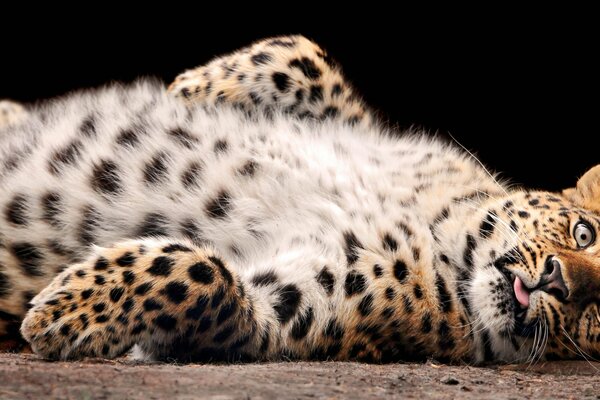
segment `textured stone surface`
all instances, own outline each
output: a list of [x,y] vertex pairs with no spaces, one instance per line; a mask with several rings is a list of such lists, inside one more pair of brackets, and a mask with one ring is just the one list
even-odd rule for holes
[[136,364],[126,360],[113,361],[91,360],[80,362],[46,362],[32,355],[0,354],[0,399],[40,398],[49,399],[194,399],[198,398],[221,399],[267,399],[337,398],[350,399],[366,398],[439,399],[453,398],[468,399],[510,399],[579,398],[600,399],[600,363],[575,362],[538,364],[534,367],[506,366],[499,368],[479,368],[464,366],[447,366],[430,363],[424,364],[405,364],[373,365],[331,362],[319,363],[281,363],[222,365]]

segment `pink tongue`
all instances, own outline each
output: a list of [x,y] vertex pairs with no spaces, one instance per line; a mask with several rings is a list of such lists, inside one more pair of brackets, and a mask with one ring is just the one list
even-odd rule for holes
[[514,286],[514,290],[516,297],[518,301],[522,306],[527,307],[529,306],[529,293],[526,288],[522,281],[518,278],[520,277],[515,277]]

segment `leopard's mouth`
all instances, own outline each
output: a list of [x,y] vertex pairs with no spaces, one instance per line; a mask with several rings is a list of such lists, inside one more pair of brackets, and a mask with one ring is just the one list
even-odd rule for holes
[[496,266],[504,276],[508,283],[510,298],[512,299],[513,307],[513,318],[515,322],[513,331],[514,333],[525,337],[530,336],[533,332],[537,321],[535,319],[531,320],[528,320],[528,314],[530,306],[530,299],[531,289],[526,286],[518,275],[506,268],[506,264],[499,265],[497,262]]

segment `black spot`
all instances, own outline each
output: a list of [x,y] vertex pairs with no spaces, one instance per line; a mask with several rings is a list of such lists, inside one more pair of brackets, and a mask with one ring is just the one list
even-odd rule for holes
[[533,206],[537,206],[539,203],[540,202],[539,199],[532,199],[529,201],[529,205]]
[[118,302],[122,296],[124,292],[124,288],[122,287],[116,287],[112,289],[111,289],[109,293],[109,297],[111,301],[116,302]]
[[373,272],[376,278],[378,278],[382,276],[383,274],[383,269],[380,264],[375,264],[373,267]]
[[387,307],[382,311],[381,316],[387,319],[391,318],[394,314],[395,312],[394,308],[388,307]]
[[372,294],[367,294],[367,295],[363,297],[358,306],[359,311],[362,316],[366,316],[370,315],[373,310],[373,306],[374,298]]
[[281,324],[285,324],[293,318],[299,307],[302,295],[296,286],[292,284],[288,284],[278,289],[279,299],[273,307],[278,319]]
[[26,226],[28,223],[27,215],[26,214],[28,210],[27,202],[28,202],[27,198],[23,195],[17,195],[6,205],[5,212],[5,216],[6,220],[14,225],[21,226]]
[[439,299],[439,303],[442,307],[442,311],[446,313],[451,312],[452,308],[452,300],[447,288],[446,284],[443,278],[438,274],[436,274],[436,285],[438,293]]
[[27,242],[15,242],[10,247],[10,251],[18,261],[20,267],[23,271],[25,275],[33,277],[43,276],[44,272],[41,270],[42,262],[45,260],[42,252],[32,244]]
[[482,339],[481,339],[484,345],[484,361],[493,361],[495,358],[494,353],[491,346],[491,341],[489,335],[489,334],[485,329],[482,333]]
[[287,37],[283,39],[275,39],[271,40],[268,44],[270,46],[279,46],[289,48],[293,48],[296,44],[296,42],[291,38],[287,38]]
[[486,216],[484,220],[482,221],[479,229],[480,237],[483,238],[490,238],[493,233],[495,226],[497,218],[496,212],[490,211]]
[[60,172],[62,167],[68,165],[73,165],[77,159],[81,151],[82,143],[79,139],[74,140],[62,149],[54,153],[49,161],[48,167],[50,172],[55,175],[58,175]]
[[321,118],[324,119],[332,118],[336,118],[339,114],[340,112],[338,108],[334,106],[327,106],[323,111]]
[[133,271],[123,271],[123,283],[127,285],[131,285],[135,279],[135,273],[134,275]]
[[432,331],[432,324],[431,317],[429,313],[425,313],[422,318],[421,325],[421,331],[426,334]]
[[125,129],[121,131],[117,137],[116,141],[120,146],[124,146],[135,147],[139,142],[139,138],[137,132],[133,129]]
[[327,267],[323,267],[323,269],[319,273],[316,278],[318,283],[323,287],[325,291],[329,296],[333,294],[334,287],[335,281],[333,274],[329,271]]
[[52,312],[52,318],[53,322],[57,322],[63,315],[63,311],[61,310],[56,310]]
[[466,239],[466,246],[463,255],[463,260],[466,266],[470,268],[473,266],[473,253],[477,245],[477,243],[475,239],[471,234],[467,234]]
[[79,127],[79,130],[80,134],[86,137],[95,137],[96,135],[95,119],[93,115],[88,115],[82,122]]
[[214,274],[212,268],[203,262],[199,262],[194,264],[188,268],[188,272],[192,280],[205,284],[211,284],[214,280]]
[[213,149],[216,154],[226,153],[228,151],[229,145],[227,141],[223,139],[218,139],[220,140],[215,141]]
[[235,330],[233,326],[224,327],[221,331],[217,332],[213,338],[214,343],[222,343],[228,339],[233,334]]
[[97,303],[92,306],[94,307],[92,307],[95,312],[100,313],[104,311],[106,307],[106,304],[104,303]]
[[290,68],[297,68],[301,70],[304,75],[308,78],[312,80],[316,80],[320,77],[322,73],[320,69],[316,65],[313,61],[306,57],[301,57],[303,58],[293,60],[288,64]]
[[404,283],[408,275],[408,271],[407,266],[402,260],[396,260],[396,261],[393,268],[395,278],[401,283]]
[[162,303],[161,303],[156,300],[152,298],[149,298],[144,301],[143,306],[145,311],[150,311],[161,310],[163,307]]
[[217,316],[217,325],[220,325],[234,314],[237,309],[238,305],[236,301],[235,300],[226,304],[222,307],[221,308]]
[[168,257],[163,256],[159,256],[153,260],[151,267],[146,270],[151,274],[157,276],[169,276],[171,272],[172,268],[175,264],[174,260]]
[[195,162],[191,162],[188,166],[183,172],[181,176],[181,181],[184,186],[189,189],[195,187],[199,186],[199,180],[203,167],[201,163]]
[[178,243],[173,243],[163,247],[162,251],[165,253],[170,253],[178,251],[181,252],[190,252],[193,250],[192,249],[188,247]]
[[209,329],[211,328],[212,323],[212,319],[209,315],[205,317],[201,318],[198,324],[197,328],[197,332],[205,332]]
[[251,100],[254,105],[259,105],[262,101],[258,93],[250,91],[249,96]]
[[530,214],[526,211],[518,211],[519,218],[520,217],[524,219],[526,219],[530,217]]
[[94,292],[94,290],[92,289],[86,289],[81,292],[81,295],[82,299],[89,299]]
[[123,254],[123,255],[116,259],[117,266],[118,265],[122,267],[128,267],[132,266],[135,262],[136,258],[132,252],[127,252]]
[[420,299],[423,297],[423,292],[421,287],[419,284],[415,284],[413,288],[413,291],[415,298]]
[[204,296],[200,296],[197,300],[195,306],[191,307],[186,310],[186,318],[188,319],[192,319],[196,320],[199,319],[204,312],[209,301],[208,297]]
[[123,302],[123,303],[121,307],[124,313],[128,313],[132,309],[134,305],[134,301],[133,298],[129,297]]
[[278,282],[278,279],[276,275],[272,271],[260,274],[254,276],[251,281],[253,285],[258,286],[265,286]]
[[140,225],[137,229],[136,234],[138,236],[168,236],[168,230],[167,226],[169,221],[163,214],[157,213],[148,213]]
[[60,327],[60,332],[63,336],[67,336],[70,334],[71,330],[71,326],[69,324],[65,324]]
[[247,334],[236,340],[230,345],[230,349],[235,350],[240,348],[248,344],[248,343],[252,337],[252,335],[251,334]]
[[292,338],[296,340],[300,340],[304,338],[308,333],[310,329],[314,319],[313,310],[310,306],[307,311],[303,314],[295,321],[293,325],[290,333]]
[[83,208],[81,222],[78,228],[78,238],[80,243],[87,246],[94,243],[95,239],[95,230],[101,226],[101,221],[102,217],[96,209],[88,205]]
[[385,291],[385,295],[386,299],[391,300],[393,300],[394,299],[396,295],[395,290],[391,287],[387,287]]
[[148,328],[145,323],[141,322],[140,322],[136,324],[131,331],[131,335],[135,335],[139,334]]
[[82,323],[82,329],[84,330],[88,327],[89,323],[89,320],[87,314],[84,313],[79,315],[79,318]]
[[172,129],[167,132],[169,137],[184,147],[188,149],[193,149],[199,142],[198,138],[194,137],[191,133],[180,127]]
[[365,334],[369,336],[373,342],[377,341],[377,340],[381,339],[382,335],[381,332],[382,326],[377,324],[367,323],[361,323],[356,326],[356,332],[364,333]]
[[251,59],[252,63],[257,66],[260,65],[264,64],[271,61],[273,57],[269,54],[264,52],[260,52],[252,56]]
[[358,124],[363,117],[362,115],[354,115],[346,120],[347,124],[351,125],[355,125]]
[[455,342],[452,337],[450,333],[450,329],[446,320],[442,320],[438,329],[439,341],[439,346],[442,351],[448,351],[453,349],[455,345]]
[[289,89],[290,83],[290,78],[287,74],[280,72],[274,72],[272,75],[272,79],[275,86],[280,92],[285,92]]
[[92,188],[101,194],[112,195],[119,194],[122,190],[122,186],[117,165],[113,161],[107,160],[102,160],[97,164],[95,164],[92,172],[91,183]]
[[105,270],[107,269],[109,265],[109,261],[105,258],[101,256],[100,256],[94,265],[94,270],[101,271],[101,270]]
[[146,294],[152,287],[153,286],[151,282],[145,282],[147,283],[142,283],[142,284],[135,288],[135,294],[142,296]]
[[107,282],[106,281],[104,277],[105,276],[99,275],[95,275],[95,279],[94,282],[98,285],[103,285]]
[[222,286],[217,289],[213,295],[211,303],[211,308],[214,309],[218,308],[222,302],[225,296],[225,291],[223,287]]
[[109,317],[105,314],[101,314],[95,318],[95,321],[98,323],[104,323],[108,321]]
[[173,281],[168,283],[161,292],[163,294],[172,302],[176,304],[182,303],[187,297],[188,287],[185,283],[177,281]]
[[386,233],[383,239],[383,248],[387,251],[396,251],[398,248],[398,244],[396,240],[388,233]]
[[331,95],[333,96],[331,97],[336,97],[342,94],[343,89],[341,84],[339,83],[337,83],[333,85]]
[[208,259],[219,271],[227,283],[231,285],[233,282],[233,277],[223,262],[220,258],[212,256],[211,255]]
[[167,164],[167,156],[164,152],[160,152],[153,157],[150,161],[146,163],[143,174],[144,178],[143,178],[146,183],[151,185],[159,183],[165,180],[167,176],[168,169]]
[[320,85],[312,85],[310,88],[310,92],[308,100],[311,103],[315,103],[323,100],[323,93],[322,86]]
[[46,241],[47,245],[47,246],[51,252],[57,255],[65,257],[75,258],[75,253],[72,249],[68,248],[63,244],[57,240],[53,239],[50,239]]
[[348,272],[345,282],[345,291],[347,296],[351,296],[362,293],[366,287],[366,280],[365,276],[355,271]]
[[359,259],[358,253],[359,249],[363,249],[362,245],[359,241],[354,233],[350,231],[344,233],[345,250],[348,266],[353,264]]
[[335,318],[334,318],[330,320],[325,328],[323,333],[325,337],[327,337],[331,338],[335,340],[340,340],[344,337],[344,332],[343,327],[339,324]]
[[248,160],[243,166],[238,169],[238,172],[240,175],[250,177],[255,175],[256,171],[258,168],[258,163],[252,160]]
[[297,106],[301,104],[304,98],[305,93],[304,90],[305,89],[299,88],[295,93],[296,102],[294,106]]
[[167,331],[171,331],[175,329],[177,320],[172,316],[164,313],[159,315],[153,321],[155,325],[163,330]]
[[206,212],[209,217],[222,219],[226,217],[228,212],[231,207],[231,199],[230,194],[226,191],[221,190],[216,197],[208,202],[205,207]]

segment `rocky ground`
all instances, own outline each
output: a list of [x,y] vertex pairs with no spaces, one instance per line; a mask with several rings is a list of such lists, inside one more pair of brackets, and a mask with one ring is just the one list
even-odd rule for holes
[[81,362],[46,362],[32,355],[20,354],[0,354],[0,399],[199,399],[269,399],[337,398],[344,399],[373,398],[398,399],[546,399],[600,399],[600,363],[574,362],[544,363],[531,367],[508,366],[489,368],[478,368],[466,366],[447,366],[434,363],[414,364],[369,365],[354,363],[326,362],[292,362],[259,364],[211,365],[137,364],[127,360],[112,361],[100,360],[89,360]]

